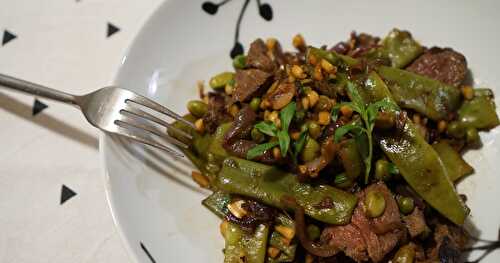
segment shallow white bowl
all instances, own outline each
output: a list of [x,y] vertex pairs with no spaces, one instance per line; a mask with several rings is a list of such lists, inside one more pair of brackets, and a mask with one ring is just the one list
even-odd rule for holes
[[[232,69],[229,53],[233,46],[238,17],[244,5],[248,4],[241,23],[239,39],[247,51],[249,43],[257,37],[277,37],[288,50],[292,36],[299,32],[305,36],[307,43],[314,45],[331,44],[347,39],[351,29],[383,36],[394,27],[410,30],[424,45],[450,46],[466,55],[477,85],[493,88],[500,95],[499,58],[500,2],[490,1],[337,1],[316,0],[300,1],[285,0],[279,1],[263,0],[262,4],[269,4],[273,12],[272,20],[268,21],[259,15],[258,0],[233,0],[218,9],[214,16],[202,10],[202,1],[169,0],[165,2],[144,26],[129,50],[117,75],[115,84],[148,96],[180,113],[185,113],[185,101],[197,97],[196,80],[206,80],[217,72]],[[185,162],[173,160],[164,154],[139,145],[126,143],[105,135],[101,139],[101,148],[106,179],[107,196],[116,224],[130,254],[136,262],[152,262],[151,257],[157,262],[222,262],[223,242],[218,230],[219,220],[199,204],[206,194],[202,192],[191,182],[190,175],[191,168]],[[484,145],[480,151],[471,151],[465,156],[477,171],[459,185],[459,191],[468,194],[472,214],[471,221],[483,238],[496,239],[500,222],[500,206],[497,201],[500,178],[497,166],[500,160],[500,128],[481,135]],[[482,262],[500,262],[500,252],[496,251]],[[269,19],[269,13],[264,13],[265,18]]]

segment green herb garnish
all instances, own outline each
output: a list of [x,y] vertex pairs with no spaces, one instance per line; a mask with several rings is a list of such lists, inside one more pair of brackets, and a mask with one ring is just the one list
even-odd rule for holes
[[[358,148],[363,149],[366,144],[368,144],[368,148],[361,151],[365,166],[365,183],[368,182],[371,166],[373,151],[373,138],[372,133],[374,128],[377,115],[380,110],[398,110],[398,106],[393,102],[386,98],[370,104],[366,106],[354,83],[350,81],[347,81],[347,92],[352,102],[339,103],[335,108],[338,109],[344,105],[348,106],[360,115],[363,124],[353,123],[355,122],[339,127],[335,132],[334,137],[336,142],[339,142],[342,137],[347,133],[351,133],[358,144]],[[336,111],[332,110],[332,117],[337,114]]]
[[278,129],[274,123],[266,122],[260,122],[254,126],[257,129],[261,132],[269,136],[278,138],[278,142],[270,142],[258,145],[249,150],[247,154],[247,159],[252,159],[263,154],[267,150],[279,145],[282,157],[286,156],[288,152],[290,144],[290,137],[288,132],[290,124],[295,114],[296,110],[296,106],[295,102],[291,102],[284,108],[280,112],[281,129]]

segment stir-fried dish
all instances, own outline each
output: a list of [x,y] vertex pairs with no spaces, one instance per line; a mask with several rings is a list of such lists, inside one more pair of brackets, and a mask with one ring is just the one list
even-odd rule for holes
[[486,131],[499,125],[491,89],[471,87],[465,56],[450,48],[424,47],[408,32],[394,29],[383,39],[366,34],[352,33],[349,39],[333,46],[309,47],[300,34],[292,38],[296,51],[284,52],[276,39],[254,40],[246,54],[235,57],[233,61],[234,71],[220,73],[210,79],[208,92],[200,85],[200,99],[188,102],[186,119],[194,123],[194,129],[178,122],[175,126],[193,135],[192,146],[184,152],[199,170],[192,173],[193,179],[201,186],[214,192],[201,203],[222,220],[220,230],[225,242],[224,255],[226,263],[239,262],[421,262],[458,262],[471,238],[462,227],[469,214],[465,196],[457,193],[455,184],[474,171],[462,158],[461,154],[465,149],[481,147],[479,131]]

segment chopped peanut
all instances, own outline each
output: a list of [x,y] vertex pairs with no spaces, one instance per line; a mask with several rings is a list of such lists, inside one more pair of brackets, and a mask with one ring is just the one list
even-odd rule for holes
[[228,95],[232,95],[234,88],[232,85],[227,84],[225,87],[225,93]]
[[279,147],[274,147],[273,149],[273,153],[272,151],[274,159],[279,160],[281,157],[281,151]]
[[323,78],[321,66],[320,64],[317,64],[314,69],[313,76],[314,79],[319,81],[323,80]]
[[276,38],[268,38],[266,41],[266,45],[268,49],[269,50],[275,49],[274,48],[277,42]]
[[191,175],[193,180],[201,187],[204,188],[208,188],[209,186],[209,181],[208,177],[197,171],[192,171]]
[[243,218],[248,212],[241,206],[246,202],[243,200],[237,200],[227,205],[228,210],[235,216],[240,219]]
[[308,91],[306,95],[309,100],[309,105],[310,107],[314,107],[318,101],[319,100],[319,96],[317,92],[313,90],[312,89],[309,93]]
[[465,86],[461,89],[463,97],[468,100],[472,99],[474,96],[474,91],[472,87],[470,86]]
[[300,51],[305,51],[306,47],[306,44],[304,39],[302,35],[300,34],[298,34],[294,36],[292,42],[293,46]]
[[197,120],[196,120],[194,124],[195,126],[195,130],[200,133],[204,133],[205,128],[204,126],[203,119],[201,118]]
[[285,226],[281,225],[277,225],[276,227],[275,225],[275,230],[283,236],[291,240],[295,235],[295,230],[292,228]]
[[321,66],[324,71],[328,73],[333,72],[335,68],[331,63],[324,59],[321,59]]
[[349,106],[345,105],[344,105],[339,108],[341,109],[339,109],[343,116],[347,117],[348,118],[352,117],[353,111]]
[[302,107],[304,110],[308,110],[309,108],[309,104],[310,102],[308,98],[306,97],[304,97],[301,99]]
[[270,107],[271,105],[270,101],[269,100],[264,98],[261,103],[260,106],[261,109],[266,109]]
[[239,108],[236,104],[234,104],[230,106],[229,109],[229,114],[233,116],[234,118],[237,115],[240,109]]
[[267,253],[271,258],[275,258],[279,255],[280,251],[278,248],[271,246],[269,246],[267,252]]
[[285,237],[281,237],[281,240],[284,245],[288,246],[290,245],[292,240]]
[[318,113],[318,124],[325,126],[329,124],[331,119],[330,117],[330,113],[326,111],[322,111]]
[[308,253],[306,256],[305,261],[305,263],[313,263],[314,261],[314,256]]
[[294,140],[298,140],[300,138],[300,134],[302,134],[298,131],[295,131],[290,133],[290,137]]
[[447,122],[444,120],[440,120],[437,125],[437,129],[439,133],[444,133],[442,132],[446,131],[447,127]]
[[309,63],[312,65],[316,65],[317,63],[317,59],[313,54],[309,54],[309,58],[307,59],[309,59]]
[[291,69],[292,76],[293,76],[298,79],[303,79],[307,77],[303,70],[300,66],[296,65],[293,65]]

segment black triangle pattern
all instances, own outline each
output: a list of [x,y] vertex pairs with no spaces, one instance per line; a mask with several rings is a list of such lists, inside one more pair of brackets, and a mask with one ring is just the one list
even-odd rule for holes
[[63,183],[61,191],[60,205],[64,204],[67,201],[77,195],[78,194],[71,189],[65,185]]
[[120,31],[120,30],[121,29],[116,26],[108,22],[107,27],[107,36],[108,38],[116,33]]
[[7,30],[4,30],[4,32],[2,40],[2,46],[3,46],[16,38],[17,38],[17,36],[11,32]]
[[35,116],[41,112],[45,109],[48,108],[48,105],[45,104],[37,99],[35,99],[32,110],[32,115]]

